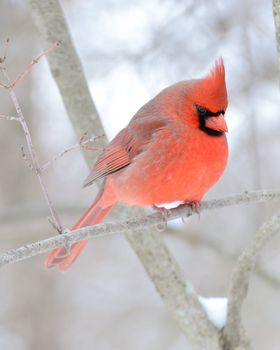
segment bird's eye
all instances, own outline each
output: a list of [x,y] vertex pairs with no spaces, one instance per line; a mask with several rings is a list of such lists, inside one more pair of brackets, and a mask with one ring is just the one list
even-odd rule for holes
[[203,106],[197,105],[196,108],[197,108],[197,112],[198,112],[200,116],[205,116],[207,113],[206,107],[205,109]]

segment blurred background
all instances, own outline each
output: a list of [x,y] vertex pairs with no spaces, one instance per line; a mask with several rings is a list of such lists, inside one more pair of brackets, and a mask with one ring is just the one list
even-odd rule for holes
[[[94,99],[109,138],[114,136],[143,104],[163,88],[177,81],[202,76],[208,72],[215,59],[222,56],[225,62],[229,99],[228,117],[230,157],[227,169],[219,183],[207,194],[207,198],[217,198],[247,190],[279,188],[279,133],[280,127],[278,70],[276,56],[276,45],[271,3],[264,0],[227,1],[131,0],[62,0],[62,5]],[[167,312],[137,258],[123,236],[117,235],[92,240],[79,260],[67,273],[62,274],[55,270],[45,271],[43,265],[43,255],[0,269],[0,350],[86,349],[113,350],[117,349],[190,350],[189,344]],[[180,221],[171,224],[163,236],[168,246],[199,294],[205,296],[225,296],[234,262],[264,220],[276,210],[277,204],[269,203],[234,207],[202,213],[200,221],[196,215],[184,224]],[[48,211],[35,175],[28,168],[21,155],[21,146],[27,147],[20,125],[12,121],[0,120],[0,233],[1,251],[56,234],[47,221]],[[28,123],[42,164],[58,153],[77,142],[45,59],[16,87],[16,92]],[[251,283],[244,310],[244,322],[255,349],[279,349],[280,299],[280,237],[276,237],[263,251]],[[70,226],[95,197],[95,188],[80,189],[88,170],[80,151],[76,150],[59,159],[44,175],[52,199],[65,227]],[[0,4],[0,53],[8,36],[11,40],[7,63],[9,75],[14,78],[41,51],[38,35],[30,14],[29,3],[18,0],[2,0]],[[0,91],[0,114],[16,115],[6,91]]]

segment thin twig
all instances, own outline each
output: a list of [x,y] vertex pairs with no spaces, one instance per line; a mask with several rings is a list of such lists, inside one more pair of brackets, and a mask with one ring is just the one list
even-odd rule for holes
[[[13,88],[30,72],[33,66],[39,62],[39,60],[52,51],[61,44],[57,41],[51,46],[47,49],[45,50],[41,53],[29,63],[25,69],[17,76],[13,82],[12,83],[9,79],[9,84],[0,83],[0,87],[8,89]],[[4,63],[6,59],[5,55],[4,57],[5,59],[1,61],[0,62],[0,63]],[[7,68],[3,67],[5,68],[1,70],[5,70]]]
[[15,80],[11,83],[10,87],[14,87],[29,73],[33,66],[39,62],[39,60],[52,51],[61,44],[57,41],[50,47],[37,56],[36,58],[32,60],[28,66],[23,70],[21,74],[18,75]]
[[[4,65],[1,70],[4,77],[9,84],[0,84],[0,86],[7,88],[9,90],[9,94],[17,113],[17,117],[10,117],[2,115],[3,118],[10,120],[14,120],[19,121],[23,129],[26,138],[27,144],[31,159],[33,164],[30,164],[22,148],[23,159],[25,160],[30,168],[35,171],[42,189],[44,195],[50,210],[52,219],[53,225],[61,233],[63,229],[56,211],[53,205],[49,195],[45,184],[43,180],[38,159],[32,141],[30,132],[24,117],[18,101],[13,89],[19,81],[23,79],[33,66],[36,63],[44,56],[54,50],[59,44],[59,42],[56,42],[44,51],[34,59],[32,61],[22,73],[11,83],[9,76]],[[6,62],[8,47],[9,40],[7,40],[6,46],[4,50],[4,55],[0,63],[2,64]]]
[[37,176],[42,190],[45,198],[51,213],[52,220],[57,228],[61,233],[63,229],[58,216],[49,195],[41,173],[40,167],[36,152],[33,145],[30,132],[27,124],[24,118],[23,113],[21,109],[15,93],[10,82],[8,74],[6,70],[2,70],[3,75],[9,84],[9,94],[15,108],[18,117],[17,118],[21,125],[23,129],[25,135],[30,156],[32,163],[33,168]]
[[10,39],[8,38],[7,37],[5,46],[4,48],[3,55],[4,56],[0,57],[0,64],[6,63],[5,62],[7,58],[8,51]]
[[[100,224],[83,228],[56,236],[34,243],[32,243],[16,249],[12,249],[4,253],[0,254],[0,267],[9,264],[14,263],[51,250],[66,244],[71,245],[81,240],[86,239],[127,232],[133,230],[142,230],[160,224],[165,223],[165,218],[158,212],[147,216],[118,222]],[[230,206],[255,202],[280,201],[280,191],[257,191],[255,192],[247,192],[220,199],[216,199],[202,202],[200,208],[201,211],[207,210],[211,210]],[[183,205],[175,209],[167,210],[167,221],[182,217],[188,217],[196,213],[190,205]]]
[[34,171],[34,168],[28,159],[24,151],[24,147],[21,147],[21,149],[22,157],[25,162],[27,166],[30,170]]
[[273,12],[275,28],[276,36],[276,41],[278,61],[278,70],[279,80],[280,78],[280,0],[273,0]]
[[234,349],[242,345],[242,339],[244,338],[243,329],[240,328],[242,307],[244,301],[247,295],[248,288],[252,270],[255,266],[257,257],[264,246],[280,229],[280,211],[279,211],[271,217],[272,218],[263,224],[256,234],[254,238],[249,245],[243,252],[238,259],[237,263],[232,275],[228,296],[228,304],[227,323],[224,330],[224,334],[230,349]]
[[[67,149],[56,155],[50,160],[43,165],[40,168],[42,172],[44,171],[56,161],[63,156],[73,150],[80,148],[85,148],[88,143],[95,141],[99,138],[102,137],[104,137],[104,135],[100,135],[102,136],[94,136],[88,139],[84,140],[84,136],[81,137],[80,142],[74,145]],[[99,147],[89,147],[86,149],[97,151],[103,150],[103,148]]]
[[87,145],[89,142],[97,140],[97,139],[103,137],[104,139],[105,135],[103,134],[99,136],[96,136],[87,140],[86,138],[87,134],[88,133],[84,133],[80,139],[79,144],[80,148],[92,151],[102,151],[105,149],[102,147],[97,147],[87,146]]
[[0,114],[0,118],[1,118],[11,121],[19,121],[18,117],[3,115],[4,114]]

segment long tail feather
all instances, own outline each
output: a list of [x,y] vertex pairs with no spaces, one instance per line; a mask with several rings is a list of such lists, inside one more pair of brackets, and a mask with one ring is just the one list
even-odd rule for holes
[[[69,251],[64,247],[60,247],[55,249],[49,253],[45,261],[45,268],[51,268],[57,265],[60,271],[64,271],[70,267],[75,261],[78,257],[85,246],[89,240],[82,240],[71,247]],[[112,209],[114,207],[115,203],[104,208],[101,202],[103,191],[101,191],[93,204],[83,215],[70,230],[75,230],[79,228],[88,226],[100,223],[105,219]]]

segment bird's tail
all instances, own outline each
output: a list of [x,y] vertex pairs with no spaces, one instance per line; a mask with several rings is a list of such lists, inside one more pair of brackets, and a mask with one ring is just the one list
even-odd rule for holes
[[[60,247],[55,249],[49,253],[45,261],[45,268],[51,268],[57,265],[60,271],[64,271],[68,269],[75,261],[78,257],[88,241],[87,239],[73,244],[69,251],[64,247]],[[97,197],[95,201],[91,206],[82,216],[70,230],[75,230],[79,228],[89,226],[100,223],[105,219],[112,209],[114,207],[115,203],[105,206],[104,205],[104,201],[102,200],[104,191],[101,190]]]

